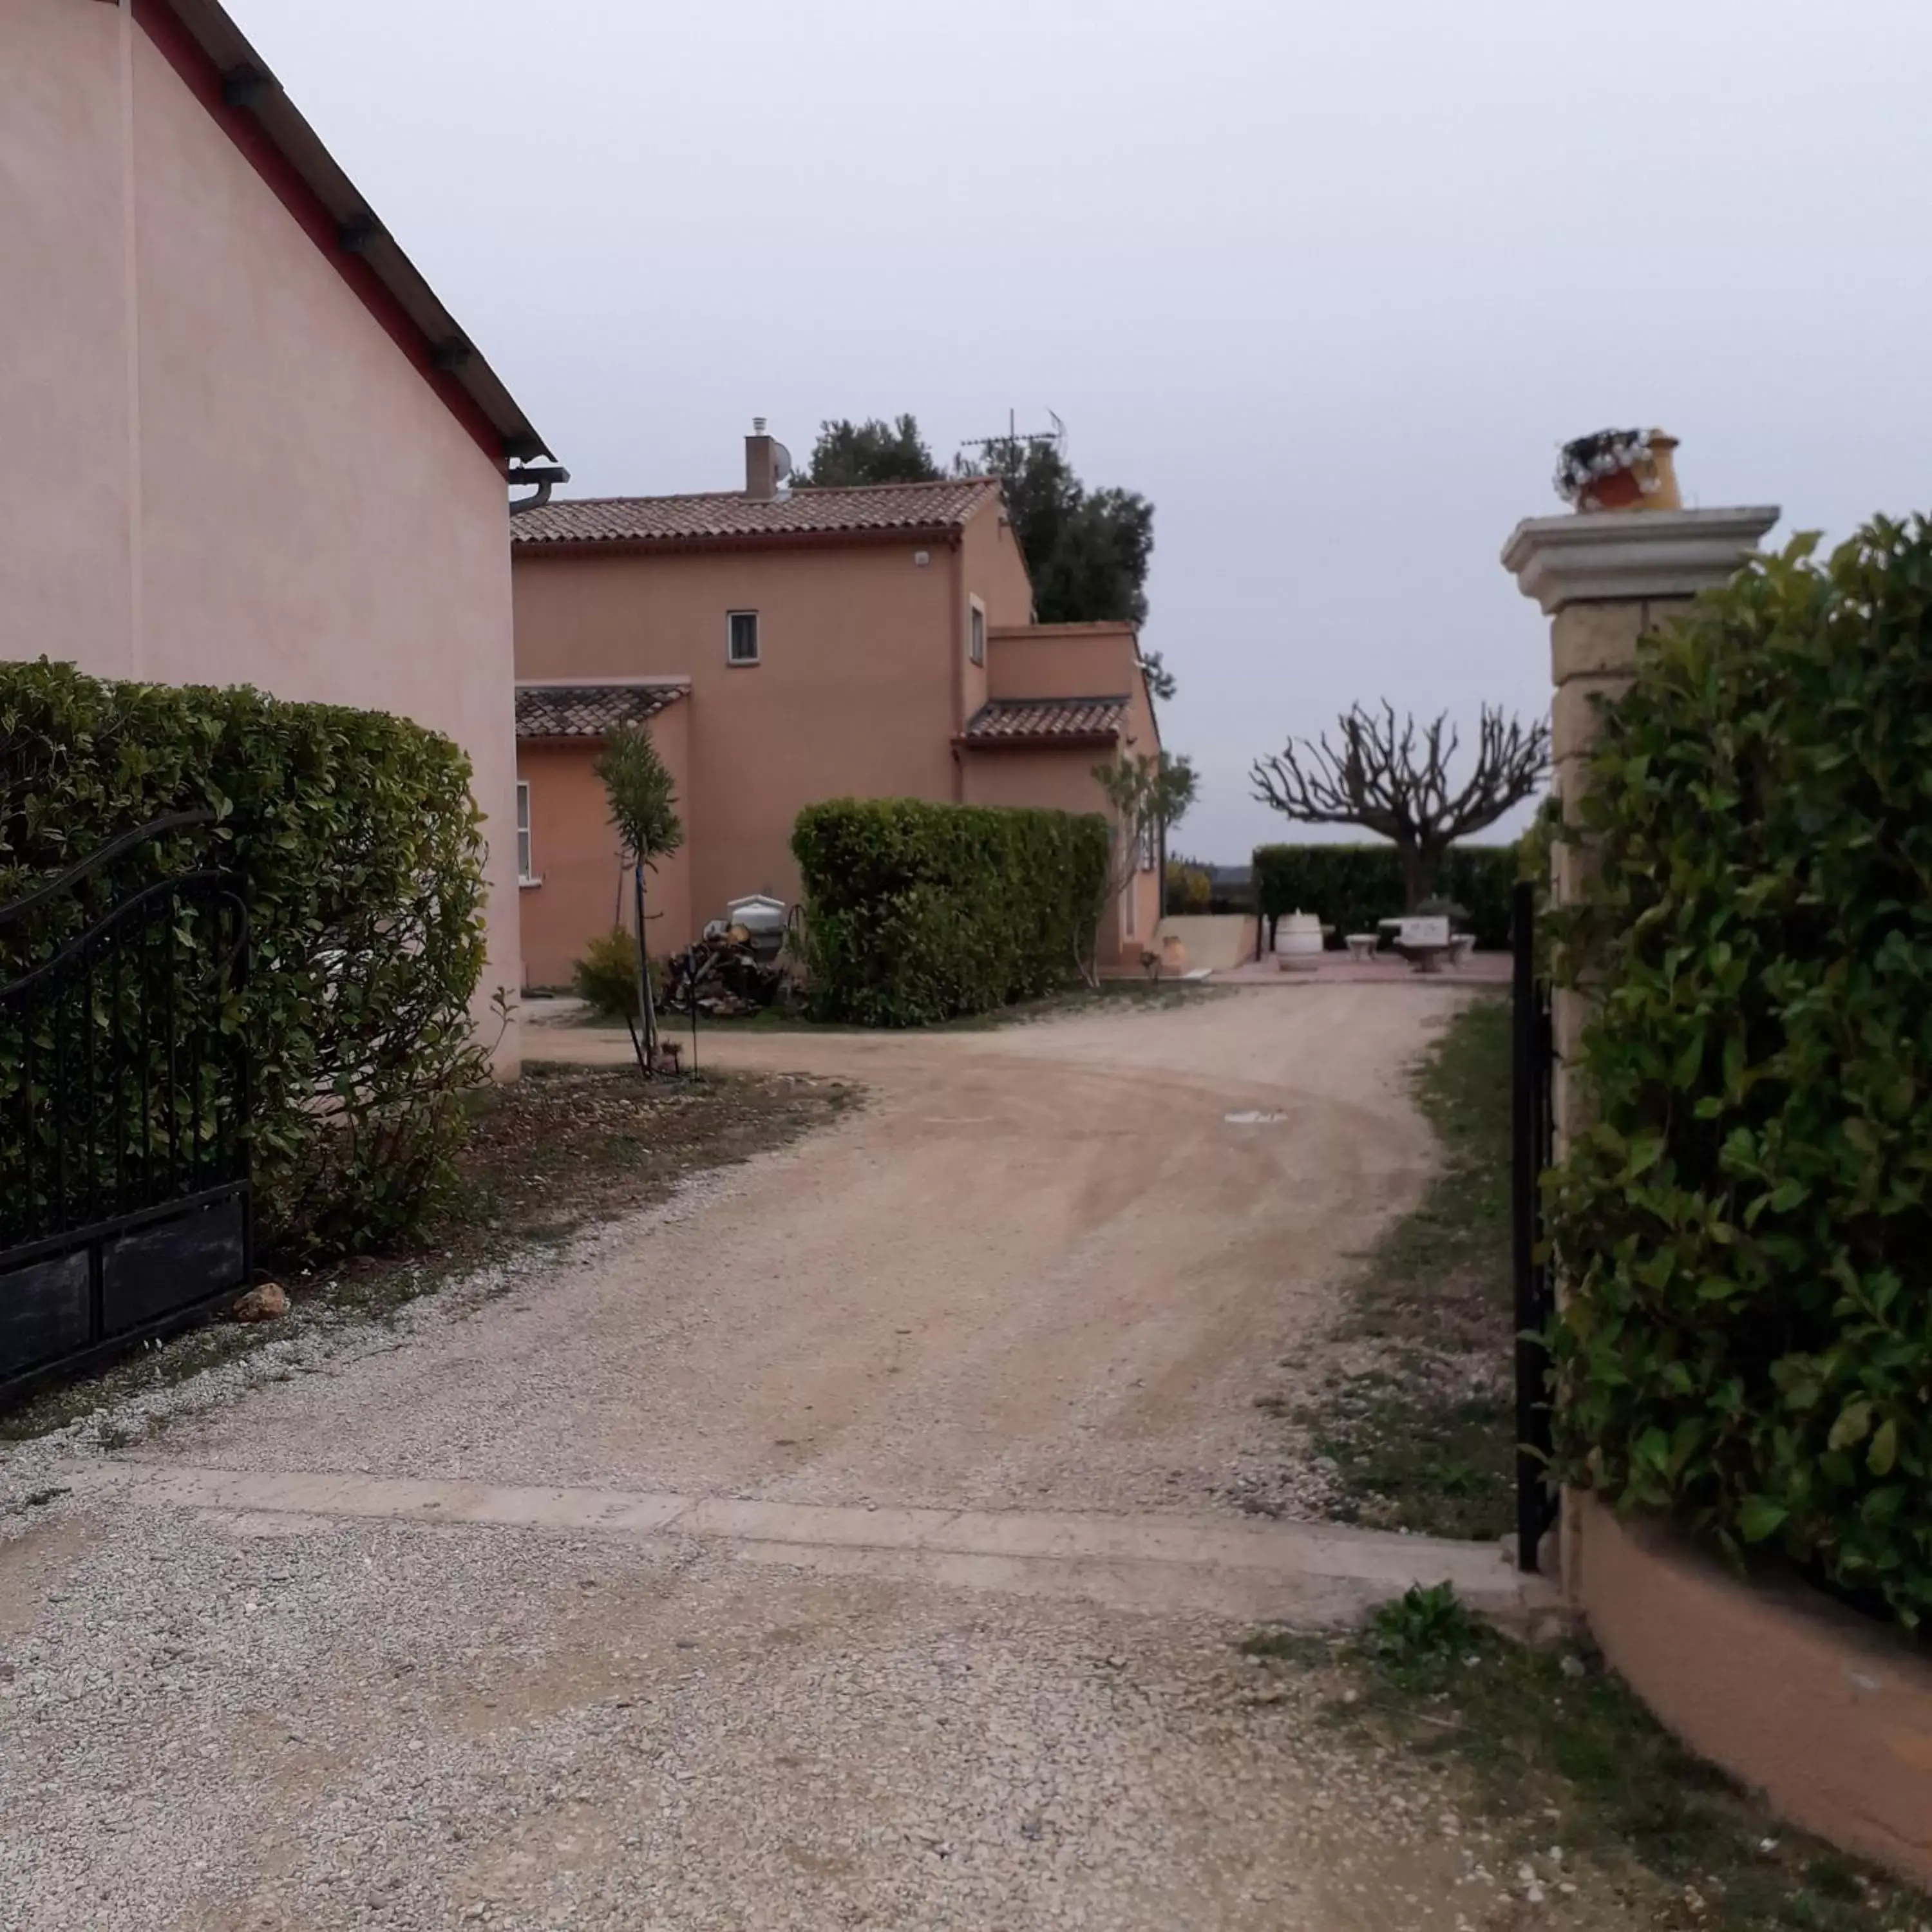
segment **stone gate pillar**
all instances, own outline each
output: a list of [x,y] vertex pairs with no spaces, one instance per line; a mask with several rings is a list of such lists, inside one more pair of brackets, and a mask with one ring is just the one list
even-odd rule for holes
[[[1606,511],[1526,519],[1517,526],[1502,552],[1502,562],[1551,621],[1553,758],[1558,797],[1573,802],[1580,794],[1588,757],[1598,730],[1595,699],[1618,694],[1628,685],[1639,640],[1701,589],[1725,581],[1752,554],[1780,513],[1773,506],[1680,511]],[[1564,1073],[1587,1011],[1587,994],[1558,991],[1553,1017],[1558,1063],[1553,1112],[1558,1150],[1583,1124],[1584,1099]],[[1560,844],[1555,855],[1551,897],[1557,904],[1573,902],[1588,853]]]
[[[1657,1519],[1623,1519],[1577,1490],[1564,1490],[1560,1520],[1563,1592],[1630,1688],[1691,1748],[1768,1798],[1775,1810],[1829,1840],[1932,1885],[1932,1671],[1919,1651],[1853,1618],[1824,1597],[1740,1578]],[[1633,674],[1639,640],[1699,591],[1730,578],[1778,520],[1778,509],[1633,510],[1526,519],[1503,548],[1503,566],[1549,618],[1557,791],[1569,812],[1586,784],[1586,762],[1598,732],[1595,696],[1622,691]],[[1590,1097],[1563,1075],[1563,1058],[1576,1049],[1591,993],[1557,993],[1556,1114],[1558,1147],[1586,1122]],[[1586,846],[1558,846],[1551,886],[1558,905],[1573,902],[1591,860]]]
[[[1502,552],[1502,562],[1551,621],[1554,787],[1568,817],[1586,782],[1586,765],[1599,728],[1596,700],[1618,694],[1630,682],[1639,640],[1702,589],[1726,580],[1751,554],[1780,514],[1774,506],[1685,511],[1605,511],[1526,519],[1517,526]],[[1589,1098],[1569,1071],[1589,1008],[1587,992],[1558,988],[1553,997],[1552,1026],[1556,1057],[1552,1110],[1557,1156],[1586,1124]],[[1588,1516],[1576,1492],[1565,1490],[1559,1515],[1562,1588],[1571,1603],[1580,1601],[1581,1550]],[[1553,854],[1551,900],[1558,905],[1574,902],[1591,857],[1587,849],[1559,842]]]
[[[1922,1885],[1932,1883],[1932,1670],[1917,1649],[1854,1618],[1822,1595],[1742,1579],[1655,1520],[1624,1520],[1578,1491],[1566,1490],[1562,1503],[1561,1564],[1564,1591],[1618,1673],[1670,1729],[1747,1786],[1762,1791],[1778,1812],[1843,1846],[1887,1863]],[[1555,758],[1558,794],[1569,806],[1580,796],[1598,723],[1592,697],[1623,689],[1630,681],[1640,639],[1698,590],[1723,581],[1752,554],[1779,513],[1761,506],[1687,512],[1610,511],[1527,520],[1516,528],[1502,560],[1551,620]],[[1589,1004],[1586,992],[1558,995],[1556,1031],[1558,1054],[1573,1052]],[[1558,848],[1552,896],[1570,902],[1592,857],[1587,849]],[[1582,1125],[1588,1098],[1563,1079],[1560,1060],[1555,1108],[1559,1140]]]

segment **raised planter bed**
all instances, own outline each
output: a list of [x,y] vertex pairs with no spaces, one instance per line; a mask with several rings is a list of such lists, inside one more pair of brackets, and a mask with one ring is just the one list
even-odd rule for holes
[[1861,1617],[1795,1578],[1747,1581],[1651,1522],[1624,1522],[1588,1496],[1572,1496],[1566,1524],[1565,1581],[1610,1663],[1664,1722],[1694,1749],[1764,1796],[1774,1809],[1805,1828],[1932,1888],[1932,1660],[1904,1636]]

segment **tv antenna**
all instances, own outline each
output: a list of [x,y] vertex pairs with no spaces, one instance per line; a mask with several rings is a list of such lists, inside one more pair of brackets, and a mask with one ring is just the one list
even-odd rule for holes
[[1052,426],[1048,430],[1018,431],[1016,412],[1009,410],[1009,428],[1004,434],[963,440],[961,448],[977,449],[983,462],[990,458],[994,450],[1002,446],[1054,447],[1064,458],[1067,446],[1067,432],[1064,421],[1050,409],[1046,412]]

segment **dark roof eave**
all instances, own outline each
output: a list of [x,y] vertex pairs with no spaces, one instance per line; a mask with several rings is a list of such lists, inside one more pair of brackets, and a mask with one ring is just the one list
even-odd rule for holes
[[[365,237],[353,250],[423,339],[421,374],[440,392],[445,382],[454,384],[491,428],[505,463],[554,457],[554,452],[388,232],[370,216],[367,202],[218,0],[142,0],[142,14],[172,17],[212,68],[218,92],[206,105],[244,150],[236,120],[251,122],[341,232],[363,226]],[[226,88],[229,78],[246,75],[250,92],[231,100]]]
[[1127,736],[1124,726],[1114,730],[1074,733],[1044,733],[1034,734],[956,735],[951,741],[955,746],[975,751],[1028,750],[1092,748],[1114,746]]

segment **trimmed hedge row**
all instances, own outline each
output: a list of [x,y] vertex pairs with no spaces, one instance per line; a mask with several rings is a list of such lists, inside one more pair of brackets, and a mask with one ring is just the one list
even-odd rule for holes
[[1052,811],[950,806],[902,800],[844,800],[810,806],[798,815],[791,841],[804,880],[808,1003],[814,1018],[871,1026],[910,1027],[989,1010],[1053,989],[1072,975],[1106,890],[1108,832],[1103,818]]
[[1820,566],[1803,541],[1702,597],[1640,652],[1634,685],[1606,712],[1580,815],[1594,850],[1583,903],[1552,918],[1563,978],[1601,995],[1570,1065],[1591,1090],[1598,1124],[1573,1140],[1552,1194],[1552,1237],[1569,1292],[1555,1332],[1562,1472],[1620,1504],[1662,1509],[1737,1554],[1754,1544],[1780,1550],[1832,1586],[1912,1624],[1932,1618],[1932,524],[1876,521]]
[[[483,844],[466,757],[447,739],[389,714],[278,701],[249,688],[166,687],[102,681],[46,661],[0,665],[0,903],[11,902],[126,831],[172,812],[210,806],[218,820],[143,848],[92,882],[91,904],[67,905],[30,934],[0,930],[0,980],[44,957],[114,894],[200,864],[234,871],[250,910],[252,970],[229,1024],[244,1031],[251,1072],[250,1166],[256,1190],[258,1240],[270,1251],[338,1252],[370,1245],[413,1226],[447,1168],[464,1125],[461,1094],[488,1070],[469,1010],[484,962]],[[0,1043],[0,1176],[19,1173],[18,1036]],[[166,1125],[130,1118],[130,1150]]]
[[[1404,908],[1404,886],[1400,854],[1390,843],[1265,844],[1254,850],[1253,867],[1258,910],[1270,920],[1298,910],[1315,913],[1336,930],[1331,944],[1339,946],[1347,932],[1374,931],[1378,921],[1400,914]],[[1512,893],[1521,871],[1518,847],[1512,844],[1452,846],[1438,872],[1435,892],[1466,907],[1479,947],[1505,950],[1510,943]]]

